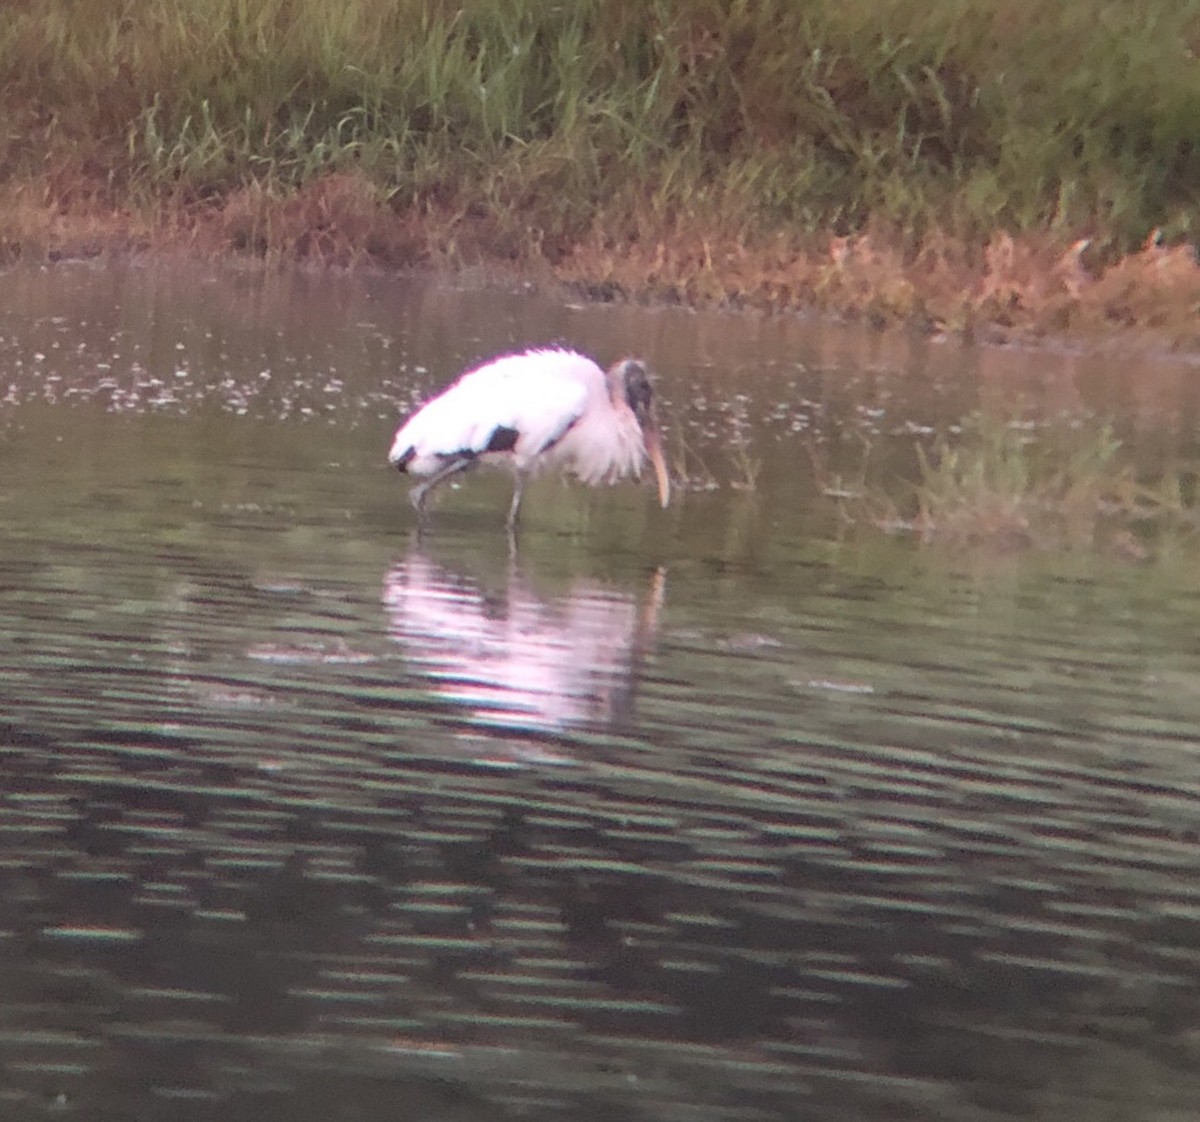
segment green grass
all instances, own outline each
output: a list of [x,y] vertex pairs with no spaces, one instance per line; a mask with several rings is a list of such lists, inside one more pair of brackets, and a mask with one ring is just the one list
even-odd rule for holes
[[1135,560],[1165,555],[1185,545],[1193,551],[1200,522],[1199,465],[1172,457],[1137,457],[1116,438],[1113,422],[1090,417],[1067,415],[1034,421],[990,411],[971,413],[931,443],[923,439],[912,444],[914,460],[897,455],[895,443],[865,439],[847,456],[811,445],[812,471],[842,532],[863,527],[913,535],[923,543],[986,556],[1001,556],[1030,550],[1107,552]]
[[955,434],[940,439],[930,453],[917,446],[920,474],[916,487],[917,514],[913,524],[925,538],[955,545],[994,548],[1078,548],[1111,547],[1139,558],[1163,534],[1195,534],[1196,505],[1186,499],[1184,480],[1189,475],[1177,466],[1142,479],[1122,450],[1110,423],[1072,418],[1034,425],[979,412],[964,419]]
[[111,184],[174,191],[198,200],[249,185],[287,191],[330,171],[360,170],[398,203],[451,197],[465,206],[519,206],[542,235],[577,235],[600,205],[625,191],[658,210],[753,205],[746,223],[849,233],[875,220],[914,235],[932,226],[967,234],[1062,227],[1130,249],[1157,226],[1170,238],[1195,237],[1199,203],[1200,5],[1194,0],[1065,0],[1056,6],[1019,0],[759,0],[575,0],[568,4],[489,0],[461,5],[429,0],[101,0],[26,0],[7,5],[0,41],[0,103],[7,123],[0,154],[7,176],[29,175],[52,162],[99,170]]

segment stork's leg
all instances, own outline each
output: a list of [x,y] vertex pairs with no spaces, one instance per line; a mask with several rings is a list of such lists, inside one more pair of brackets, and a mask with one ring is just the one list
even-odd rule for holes
[[417,512],[418,520],[423,519],[424,515],[426,498],[433,489],[447,479],[472,467],[476,462],[475,457],[464,457],[450,460],[425,481],[411,490],[410,499]]
[[518,522],[520,508],[525,480],[524,474],[518,472],[516,476],[513,496],[506,524],[511,536],[516,529]]

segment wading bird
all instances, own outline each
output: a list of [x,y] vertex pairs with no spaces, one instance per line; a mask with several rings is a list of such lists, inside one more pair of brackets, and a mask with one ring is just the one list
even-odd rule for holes
[[421,519],[429,492],[446,480],[481,463],[505,464],[515,472],[515,487],[507,523],[510,530],[516,527],[524,485],[528,477],[545,466],[569,470],[587,484],[611,483],[626,476],[639,476],[647,456],[655,472],[662,506],[669,501],[669,481],[653,406],[651,385],[644,363],[631,359],[619,361],[606,373],[588,357],[568,350],[540,349],[496,358],[461,375],[451,386],[420,408],[397,431],[387,458],[400,472],[429,477],[413,489],[410,497]]

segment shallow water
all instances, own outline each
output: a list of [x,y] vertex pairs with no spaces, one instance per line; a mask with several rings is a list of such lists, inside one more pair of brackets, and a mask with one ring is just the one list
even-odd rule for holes
[[[1021,401],[1032,416],[1120,414],[1124,439],[1146,460],[1195,450],[1195,364],[1025,350],[970,350],[797,321],[562,304],[533,295],[462,291],[398,278],[78,266],[0,275],[0,994],[0,1110],[5,1118],[438,1119],[829,1119],[1186,1118],[1194,1108],[1200,1003],[1200,644],[1200,586],[1193,562],[1139,566],[1087,556],[955,560],[883,534],[847,533],[810,470],[816,456],[851,469],[865,441],[879,470],[909,471],[915,442],[981,404]],[[429,533],[416,541],[404,487],[382,462],[397,416],[471,360],[547,340],[647,358],[657,373],[676,469],[690,480],[667,513],[636,485],[596,493],[539,480],[515,556],[502,533],[508,483],[481,475],[438,498]]]

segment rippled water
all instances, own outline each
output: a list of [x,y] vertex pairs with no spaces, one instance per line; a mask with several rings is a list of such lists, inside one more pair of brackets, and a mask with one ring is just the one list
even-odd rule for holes
[[[1195,365],[1035,351],[975,351],[803,322],[562,304],[530,294],[475,293],[387,277],[77,267],[0,275],[0,1110],[5,1119],[620,1119],[1191,1118],[1200,1034],[1200,596],[1193,562],[1136,567],[1086,556],[954,560],[880,534],[847,533],[813,475],[814,455],[849,464],[867,441],[881,471],[911,469],[913,442],[982,403],[1018,400],[1037,415],[1121,413],[1123,437],[1146,460],[1195,450]],[[658,372],[681,498],[664,514],[647,487],[595,492],[538,482],[515,556],[502,533],[508,484],[482,475],[439,497],[429,534],[416,541],[404,487],[382,462],[397,416],[471,360],[545,340],[646,357]]]

